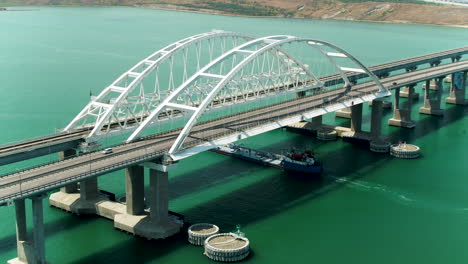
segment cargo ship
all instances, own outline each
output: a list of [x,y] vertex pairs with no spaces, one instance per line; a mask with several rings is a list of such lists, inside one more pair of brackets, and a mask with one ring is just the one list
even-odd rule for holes
[[228,145],[219,147],[211,150],[213,152],[228,156],[236,157],[237,158],[282,170],[290,174],[305,176],[319,176],[323,171],[323,167],[321,162],[316,159],[312,151],[306,150],[302,152],[298,152],[294,150],[289,152],[285,155],[277,154],[253,149],[237,144],[230,144]]

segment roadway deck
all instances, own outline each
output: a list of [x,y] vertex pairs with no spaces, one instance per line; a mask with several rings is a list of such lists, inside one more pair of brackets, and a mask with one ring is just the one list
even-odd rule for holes
[[[146,138],[140,141],[115,147],[113,154],[103,154],[99,152],[95,152],[25,171],[5,176],[0,179],[0,202],[28,196],[57,188],[87,178],[101,175],[143,162],[156,159],[168,151],[180,131],[179,129]],[[295,115],[299,115],[305,111],[316,109],[335,103],[359,97],[363,95],[377,92],[378,88],[373,83],[367,82],[354,86],[352,91],[343,96],[344,88],[333,90],[319,94],[307,96],[223,118],[202,123],[195,126],[185,143],[184,148],[201,144],[205,142],[263,124]],[[468,61],[454,63],[425,69],[381,79],[382,84],[389,89],[392,89],[457,72],[468,70]]]
[[[0,166],[3,165],[39,156],[72,148],[81,142],[84,137],[88,134],[88,130],[84,130],[65,134],[59,134],[47,136],[0,146]],[[454,49],[435,53],[382,64],[370,67],[371,71],[378,75],[425,64],[464,55],[464,54],[468,53],[468,47],[461,47],[463,48]],[[326,85],[333,84],[338,81],[342,81],[341,76],[337,75],[332,75],[320,78]],[[350,73],[349,75],[357,79],[365,77],[363,74],[354,75]]]

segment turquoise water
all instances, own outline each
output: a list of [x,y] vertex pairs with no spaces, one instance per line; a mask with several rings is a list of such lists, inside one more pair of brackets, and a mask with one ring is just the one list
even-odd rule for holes
[[[400,138],[418,145],[423,149],[423,158],[412,161],[391,159],[340,141],[323,143],[309,137],[277,130],[244,141],[251,146],[279,152],[292,146],[313,148],[324,162],[326,169],[323,182],[301,182],[287,177],[277,170],[257,166],[211,153],[203,153],[182,161],[170,177],[171,210],[184,214],[190,222],[211,222],[219,225],[223,231],[231,231],[239,222],[252,244],[252,256],[244,263],[466,263],[468,259],[466,248],[468,223],[467,166],[468,127],[467,108],[444,105],[447,114],[441,118],[418,115],[417,109],[423,101],[419,101],[412,112],[418,126],[412,130],[383,126],[383,132],[395,140]],[[48,134],[66,125],[88,101],[90,89],[95,94],[140,60],[165,45],[191,35],[216,29],[239,31],[254,35],[287,34],[326,40],[344,48],[366,64],[371,65],[468,45],[468,30],[458,28],[294,19],[246,18],[129,8],[41,7],[38,11],[0,12],[0,132],[0,144],[26,138]],[[199,248],[188,245],[182,237],[176,237],[165,241],[151,242],[114,230],[112,222],[101,218],[76,216],[45,206],[46,235],[46,255],[49,263],[210,263]],[[1,207],[0,212],[0,263],[16,256],[14,217],[14,207]],[[100,188],[122,196],[125,188],[123,171],[100,177]],[[349,124],[348,121],[328,115],[325,122]],[[369,109],[364,106],[367,122],[364,127],[368,129]],[[390,118],[391,111],[385,111],[385,120]]]

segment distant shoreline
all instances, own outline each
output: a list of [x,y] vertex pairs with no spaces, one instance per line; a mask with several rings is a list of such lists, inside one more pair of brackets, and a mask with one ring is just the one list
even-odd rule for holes
[[394,21],[382,21],[364,20],[350,19],[320,18],[298,17],[271,16],[253,16],[238,14],[233,14],[222,12],[216,10],[204,9],[195,10],[189,9],[185,9],[178,6],[173,8],[169,7],[158,6],[150,5],[152,6],[142,5],[134,5],[132,6],[124,6],[126,7],[130,7],[148,9],[160,10],[175,11],[193,13],[207,14],[227,16],[237,17],[256,18],[290,18],[294,19],[327,20],[342,21],[365,22],[375,23],[398,24],[407,24],[433,26],[444,26],[460,28],[468,28],[468,25],[446,24],[430,24],[410,22]]
[[[79,6],[96,7],[129,7],[147,9],[162,10],[195,13],[217,15],[237,17],[258,18],[290,18],[299,19],[322,20],[348,21],[363,22],[380,23],[403,24],[423,25],[430,26],[443,26],[461,28],[468,28],[468,24],[464,25],[445,23],[425,23],[403,20],[374,20],[358,19],[350,17],[345,18],[335,17],[329,17],[325,18],[321,17],[288,16],[277,15],[275,16],[259,16],[245,15],[237,13],[231,13],[213,9],[207,9],[190,7],[190,8],[178,5],[166,4],[143,4],[121,5],[93,5],[71,4],[61,4],[57,5],[26,5],[30,7],[41,7],[39,6],[48,7],[75,7]],[[0,8],[7,8],[6,10],[0,10],[0,12],[15,11],[37,11],[40,9],[20,9],[22,10],[14,9],[7,9],[10,7],[6,6],[0,6]],[[10,8],[20,7],[22,6],[11,6]]]

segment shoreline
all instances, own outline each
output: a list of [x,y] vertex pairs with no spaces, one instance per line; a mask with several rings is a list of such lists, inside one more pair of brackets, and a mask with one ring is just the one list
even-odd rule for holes
[[[342,21],[363,22],[375,23],[396,24],[418,25],[429,26],[439,26],[461,28],[468,29],[468,25],[450,24],[424,23],[418,23],[409,21],[397,20],[380,21],[355,19],[351,18],[350,19],[330,18],[311,17],[295,16],[254,16],[235,13],[229,13],[218,10],[197,8],[185,8],[181,6],[165,4],[164,5],[156,4],[144,4],[122,5],[86,5],[62,4],[60,5],[35,5],[13,6],[0,6],[5,8],[26,7],[63,7],[124,7],[148,9],[194,13],[235,17],[256,18],[286,18],[293,19],[316,20]],[[24,11],[22,10],[8,10],[8,9],[1,12],[16,11]]]
[[418,25],[431,26],[441,26],[450,27],[463,28],[468,29],[468,25],[446,24],[436,24],[418,23],[403,21],[379,21],[369,20],[347,19],[321,18],[303,17],[294,16],[290,17],[280,16],[252,16],[239,14],[235,14],[227,13],[215,10],[204,9],[194,10],[175,7],[176,8],[165,7],[161,7],[138,5],[133,5],[131,6],[122,6],[125,7],[129,7],[147,9],[174,11],[192,13],[216,15],[235,17],[256,18],[284,18],[293,19],[316,20],[323,20],[340,21],[363,22],[375,23],[396,24]]

